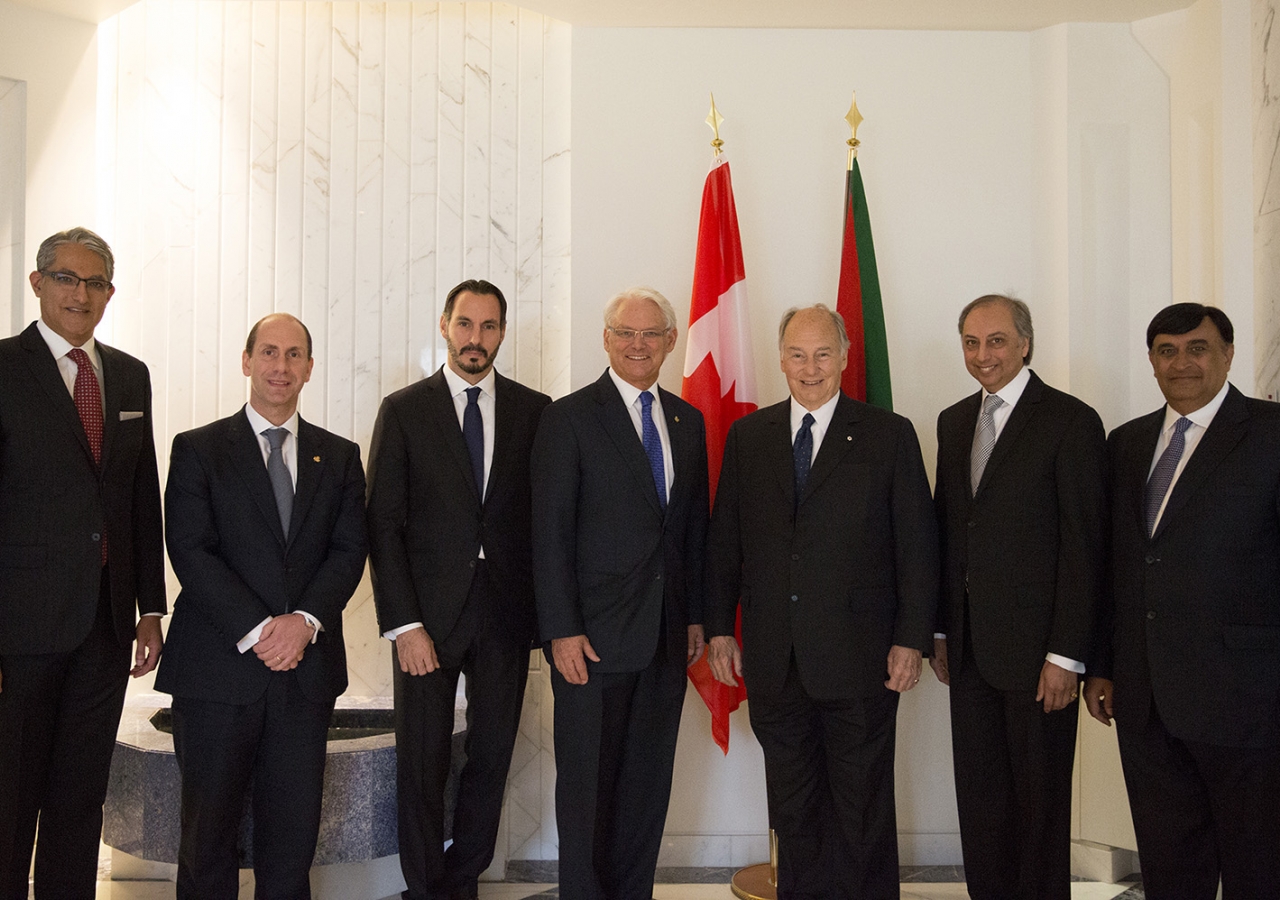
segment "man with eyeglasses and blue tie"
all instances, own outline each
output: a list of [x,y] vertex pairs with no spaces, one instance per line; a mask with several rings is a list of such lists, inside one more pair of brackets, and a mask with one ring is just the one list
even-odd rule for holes
[[1232,324],[1222,309],[1182,302],[1159,311],[1146,329],[1147,353],[1166,406],[1114,429],[1109,438],[1112,487],[1112,574],[1084,695],[1090,714],[1106,725],[1114,718],[1137,842],[1147,900],[1214,900],[1221,882],[1223,900],[1280,897],[1280,631],[1280,404],[1246,397],[1227,380],[1234,353]]
[[[921,451],[909,419],[846,397],[840,389],[850,344],[843,318],[823,304],[785,312],[778,329],[780,362],[791,397],[735,421],[728,435],[709,536],[707,626],[711,669],[719,681],[731,686],[745,676],[752,728],[763,749],[771,825],[778,838],[778,900],[833,898],[888,900],[900,896],[894,784],[895,731],[899,696],[917,685],[933,627],[938,571],[936,528]],[[742,649],[734,639],[735,613],[741,605]]]
[[564,900],[650,900],[670,794],[674,756],[685,687],[685,668],[703,651],[702,606],[704,543],[709,507],[704,420],[695,408],[657,385],[661,365],[676,343],[676,318],[669,301],[654,289],[634,288],[616,295],[605,307],[603,341],[610,365],[599,380],[546,407],[533,449],[534,567],[537,610],[545,656],[552,665],[560,897]]
[[253,817],[252,859],[258,900],[305,900],[311,896],[308,875],[317,844],[328,727],[335,701],[348,685],[341,615],[363,574],[366,555],[365,484],[358,446],[299,417],[298,398],[313,369],[311,332],[294,316],[278,313],[262,318],[250,331],[242,357],[242,371],[249,379],[249,403],[231,416],[174,437],[165,496],[166,535],[172,567],[181,585],[155,687],[172,695],[174,746],[181,777],[181,830],[176,891],[178,900],[234,900],[239,891],[237,839],[246,796],[251,796]]
[[141,361],[93,339],[113,292],[113,254],[103,238],[81,227],[50,236],[40,246],[29,281],[40,302],[40,318],[18,336],[0,341],[0,899],[26,900],[34,842],[36,895],[77,899],[94,897],[102,813],[113,747],[128,680],[152,671],[162,650],[160,618],[166,611],[160,497],[152,427],[149,372]]

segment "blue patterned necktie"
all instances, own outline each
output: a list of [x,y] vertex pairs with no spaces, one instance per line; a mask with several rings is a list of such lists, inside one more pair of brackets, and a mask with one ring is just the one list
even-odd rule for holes
[[794,499],[797,506],[806,484],[811,467],[813,451],[813,438],[811,428],[815,421],[812,413],[806,413],[803,418],[801,426],[797,432],[793,446],[793,454],[795,485]]
[[642,428],[642,442],[650,466],[661,507],[665,509],[667,502],[665,467],[661,439],[652,415],[653,396],[648,390],[640,393]]
[[997,395],[991,393],[984,399],[971,454],[971,494],[975,496],[985,468],[989,460],[997,438],[994,420],[994,412],[1004,405],[1004,401]]
[[284,428],[271,428],[262,433],[268,440],[270,451],[267,463],[267,470],[274,495],[284,534],[288,536],[290,527],[292,506],[294,498],[294,488],[291,476],[283,458],[282,445],[288,430]]
[[482,417],[478,405],[478,399],[482,389],[477,386],[465,389],[468,399],[463,418],[463,433],[470,455],[475,483],[479,497],[483,500],[485,487],[484,476],[484,438]]
[[1157,461],[1146,485],[1145,500],[1146,526],[1149,537],[1154,532],[1159,512],[1185,448],[1185,432],[1192,423],[1187,417],[1180,417],[1176,422],[1168,445]]

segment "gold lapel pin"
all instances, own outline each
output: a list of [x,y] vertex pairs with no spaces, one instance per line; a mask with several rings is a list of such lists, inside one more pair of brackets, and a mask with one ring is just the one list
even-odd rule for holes
[[847,441],[851,441],[852,439],[851,435],[847,435],[846,438]]
[[313,461],[319,463],[321,460],[321,456],[317,455],[313,457]]
[[675,416],[674,417],[674,421],[677,423],[681,422],[680,421],[679,416],[677,415]]

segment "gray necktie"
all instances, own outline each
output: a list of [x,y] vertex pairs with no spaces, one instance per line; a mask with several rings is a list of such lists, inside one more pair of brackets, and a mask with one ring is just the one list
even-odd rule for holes
[[283,458],[282,445],[288,430],[284,428],[273,428],[262,432],[270,444],[270,452],[267,463],[267,470],[275,498],[284,534],[289,535],[292,507],[294,496],[294,488],[291,476]]
[[985,467],[991,455],[997,437],[994,419],[994,412],[1004,405],[1004,401],[997,395],[991,394],[984,400],[972,448],[970,472],[972,494],[976,495]]

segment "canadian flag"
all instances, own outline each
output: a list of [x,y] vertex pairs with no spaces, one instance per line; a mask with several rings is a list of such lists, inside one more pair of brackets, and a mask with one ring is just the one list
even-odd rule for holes
[[[742,252],[728,160],[718,155],[705,181],[700,218],[681,396],[703,412],[706,428],[711,496],[714,501],[727,433],[732,422],[758,408]],[[705,655],[688,669],[689,678],[712,713],[712,737],[727,755],[729,740],[729,716],[746,696],[745,687],[730,688],[713,677]]]

